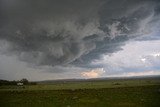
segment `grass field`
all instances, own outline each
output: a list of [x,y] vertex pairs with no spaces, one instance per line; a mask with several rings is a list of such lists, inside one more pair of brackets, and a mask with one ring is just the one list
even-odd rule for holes
[[65,82],[52,83],[48,84],[46,83],[44,84],[40,83],[37,85],[33,85],[25,86],[25,88],[21,88],[16,86],[0,86],[0,107],[160,107],[160,79],[126,79],[124,80],[109,80],[97,81],[69,82],[63,83]]

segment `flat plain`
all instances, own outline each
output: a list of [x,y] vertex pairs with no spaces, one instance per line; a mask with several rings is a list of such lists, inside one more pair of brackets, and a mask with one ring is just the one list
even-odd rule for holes
[[77,81],[73,80],[69,81],[50,81],[40,82],[39,81],[37,85],[27,85],[23,87],[13,86],[5,85],[7,86],[0,86],[0,107],[160,107],[160,78],[155,77],[157,78],[145,78],[119,79],[95,80]]

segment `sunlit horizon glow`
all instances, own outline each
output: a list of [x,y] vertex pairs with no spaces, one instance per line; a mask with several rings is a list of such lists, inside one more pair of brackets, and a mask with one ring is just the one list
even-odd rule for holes
[[82,72],[81,75],[82,77],[89,78],[97,78],[105,73],[104,69],[102,68],[96,68],[98,69],[93,69],[89,71]]

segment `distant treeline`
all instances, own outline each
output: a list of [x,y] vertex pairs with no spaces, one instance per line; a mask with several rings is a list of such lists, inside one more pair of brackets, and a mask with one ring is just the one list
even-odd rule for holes
[[12,81],[4,80],[0,80],[0,86],[3,85],[17,85],[17,83],[23,83],[25,85],[36,85],[38,83],[34,82],[30,82],[26,79],[25,78],[20,80],[14,81],[16,80]]

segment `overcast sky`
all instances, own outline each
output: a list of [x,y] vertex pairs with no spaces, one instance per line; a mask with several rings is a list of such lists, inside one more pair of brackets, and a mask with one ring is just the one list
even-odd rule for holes
[[90,78],[130,76],[160,75],[160,0],[0,0],[0,79],[15,80],[26,78],[30,80],[66,79],[71,78]]

